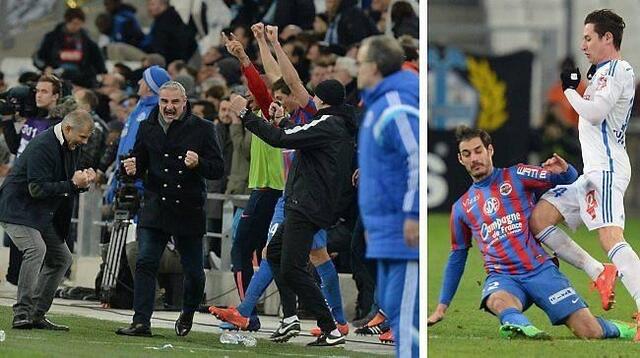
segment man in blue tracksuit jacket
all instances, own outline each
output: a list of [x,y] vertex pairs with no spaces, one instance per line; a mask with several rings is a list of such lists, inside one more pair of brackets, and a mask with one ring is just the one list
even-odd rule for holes
[[419,198],[419,125],[418,118],[419,96],[419,78],[413,73],[401,70],[405,53],[396,39],[384,36],[376,36],[365,39],[358,53],[359,70],[358,85],[363,91],[362,96],[366,110],[359,134],[359,165],[360,169],[359,198],[360,209],[367,236],[367,257],[378,260],[378,301],[390,321],[396,344],[397,357],[418,357],[419,297],[419,259],[418,242]]
[[[117,177],[117,172],[120,167],[120,156],[127,154],[132,150],[135,143],[140,122],[146,119],[152,110],[158,107],[158,90],[163,84],[171,79],[166,70],[159,66],[152,66],[143,71],[143,77],[138,83],[139,87],[138,92],[140,99],[135,108],[129,116],[122,131],[117,153],[116,162],[116,173],[109,186],[108,190],[105,194],[105,201],[109,204],[113,203],[119,184]],[[136,180],[136,185],[142,192],[142,180]]]

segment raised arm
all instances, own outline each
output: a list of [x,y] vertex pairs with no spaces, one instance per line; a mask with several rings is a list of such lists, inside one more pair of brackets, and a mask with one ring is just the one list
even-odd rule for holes
[[271,82],[275,82],[282,77],[282,73],[275,58],[273,56],[271,52],[264,33],[265,29],[263,23],[260,22],[252,25],[251,29],[257,41],[262,62],[265,72]]
[[235,39],[235,35],[231,34],[231,40],[223,33],[222,34],[223,42],[228,52],[238,59],[241,64],[243,74],[247,80],[247,85],[263,114],[265,118],[269,119],[269,107],[272,101],[272,98],[267,87],[254,65],[252,64],[241,43]]
[[279,66],[282,72],[282,76],[285,82],[289,87],[295,99],[296,104],[303,109],[308,104],[309,100],[309,94],[303,84],[295,68],[281,46],[278,39],[278,26],[266,26],[266,36],[271,43],[275,51]]

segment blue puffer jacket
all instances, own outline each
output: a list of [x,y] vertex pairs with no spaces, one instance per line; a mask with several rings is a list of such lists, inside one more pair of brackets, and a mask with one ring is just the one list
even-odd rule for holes
[[[116,168],[120,168],[120,156],[128,153],[132,150],[135,143],[140,122],[145,120],[154,108],[155,109],[158,105],[158,96],[156,95],[145,97],[141,97],[135,108],[130,114],[124,126],[119,143],[116,160]],[[110,183],[108,190],[105,194],[105,199],[106,203],[110,204],[114,201],[117,187],[118,187],[117,175]],[[136,185],[142,192],[142,180],[137,180]]]
[[366,112],[359,134],[358,155],[360,169],[359,190],[360,213],[368,235],[367,248],[367,256],[371,258],[414,260],[418,259],[419,253],[417,248],[410,248],[404,243],[403,227],[405,218],[419,219],[419,123],[418,119],[419,97],[419,80],[416,74],[406,71],[399,71],[386,77],[374,87],[364,91],[363,96]]

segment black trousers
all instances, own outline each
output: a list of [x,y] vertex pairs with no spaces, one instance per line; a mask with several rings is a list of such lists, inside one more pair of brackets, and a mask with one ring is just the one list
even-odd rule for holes
[[303,214],[285,208],[285,219],[281,233],[274,236],[267,248],[267,255],[276,283],[280,289],[289,289],[296,294],[300,302],[316,317],[318,325],[322,331],[327,333],[337,328],[320,289],[307,269],[314,234],[321,228],[313,224]]
[[375,302],[375,292],[377,272],[376,262],[366,258],[366,244],[364,236],[364,227],[360,217],[358,217],[353,232],[351,244],[351,256],[352,276],[356,284],[358,290],[357,301],[357,310],[356,315],[357,319],[365,317],[370,311]]
[[[157,229],[137,227],[138,253],[134,278],[134,313],[133,322],[150,326],[150,321],[153,311],[156,288],[157,275],[162,255],[170,238],[170,234]],[[196,311],[204,296],[205,278],[203,265],[202,244],[202,235],[192,236],[175,236],[176,247],[179,253],[184,275],[182,312],[191,313]]]

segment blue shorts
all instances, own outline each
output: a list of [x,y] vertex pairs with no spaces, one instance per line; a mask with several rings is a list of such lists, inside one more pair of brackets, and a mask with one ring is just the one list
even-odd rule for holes
[[547,261],[532,272],[520,275],[496,274],[490,274],[485,281],[482,293],[481,308],[490,312],[486,306],[486,301],[491,294],[500,290],[505,291],[518,298],[525,312],[533,303],[544,311],[553,325],[562,325],[570,315],[580,309],[588,307],[586,303],[571,285],[569,281],[551,261]]
[[[269,228],[267,240],[267,244],[269,243],[280,225],[284,220],[284,195],[278,199],[275,207],[274,212]],[[313,236],[312,250],[323,248],[327,246],[327,234],[325,230],[321,229]]]

